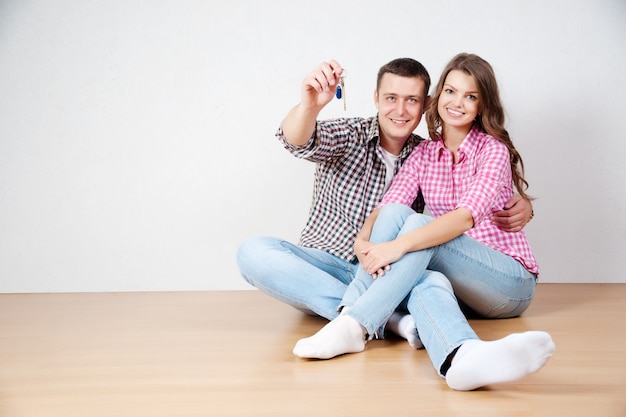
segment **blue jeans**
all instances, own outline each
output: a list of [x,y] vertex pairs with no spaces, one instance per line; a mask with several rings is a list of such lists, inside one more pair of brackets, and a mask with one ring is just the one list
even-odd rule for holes
[[358,262],[349,262],[322,250],[304,247],[271,237],[254,237],[242,242],[237,254],[237,261],[240,272],[246,281],[261,291],[308,314],[318,315],[330,320],[337,317],[339,304],[350,282],[354,279],[358,266]]
[[[436,370],[443,376],[446,370],[442,368],[448,356],[467,340],[478,338],[470,326],[458,302],[468,307],[475,313],[484,318],[508,318],[518,316],[530,306],[536,284],[536,276],[527,270],[518,261],[463,234],[447,243],[427,249],[408,253],[391,265],[391,269],[375,281],[362,267],[346,291],[341,306],[351,306],[347,313],[364,326],[370,334],[377,332],[386,322],[397,305],[408,295],[407,307],[415,321],[419,336],[427,351]],[[390,241],[431,221],[431,217],[416,213],[405,205],[391,204],[383,207],[380,212],[370,238],[372,242]]]

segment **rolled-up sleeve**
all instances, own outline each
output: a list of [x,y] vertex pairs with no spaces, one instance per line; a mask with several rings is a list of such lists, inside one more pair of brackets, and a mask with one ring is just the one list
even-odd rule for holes
[[491,140],[483,143],[483,149],[476,149],[477,156],[475,162],[473,178],[470,185],[460,197],[456,207],[464,207],[472,214],[475,224],[481,223],[485,218],[490,217],[494,207],[498,207],[502,208],[504,201],[499,201],[503,188],[510,187],[511,179],[511,170],[509,152],[505,145],[496,140]]

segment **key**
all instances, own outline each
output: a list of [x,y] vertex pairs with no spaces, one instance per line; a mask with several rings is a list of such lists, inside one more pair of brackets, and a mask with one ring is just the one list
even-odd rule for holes
[[345,86],[345,69],[340,77],[339,82],[339,84],[336,90],[336,95],[337,99],[343,99],[343,103],[344,111],[348,110],[347,109],[346,101]]

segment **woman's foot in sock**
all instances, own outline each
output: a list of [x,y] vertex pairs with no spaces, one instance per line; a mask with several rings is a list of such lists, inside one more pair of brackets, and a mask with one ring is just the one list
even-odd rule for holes
[[399,336],[407,340],[410,346],[416,349],[422,349],[423,345],[420,339],[413,319],[410,314],[395,311],[388,321],[386,327],[386,329],[390,330]]
[[293,350],[294,355],[304,358],[323,359],[329,359],[342,354],[360,352],[364,350],[366,341],[365,339],[366,331],[355,319],[347,315],[343,314],[327,324],[315,334],[313,336],[299,340],[296,344]]
[[469,340],[462,344],[458,350],[446,375],[446,382],[450,388],[465,391],[496,383],[509,382],[522,378],[541,369],[552,355],[555,349],[551,336],[547,332],[533,331],[512,334],[496,341]]

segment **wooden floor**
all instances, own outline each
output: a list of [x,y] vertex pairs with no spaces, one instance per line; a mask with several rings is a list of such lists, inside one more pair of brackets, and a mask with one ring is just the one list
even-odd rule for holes
[[0,417],[83,417],[270,416],[274,417],[431,416],[545,416],[626,417],[626,284],[540,284],[534,305],[521,318],[495,321],[473,320],[472,324],[483,339],[495,339],[512,332],[536,329],[551,332],[558,350],[542,371],[515,383],[503,384],[471,392],[453,392],[435,372],[425,352],[413,350],[402,340],[371,341],[363,353],[346,355],[327,361],[312,361],[295,358],[290,351],[297,339],[313,334],[325,321],[307,316],[256,291],[47,294],[0,294]]

